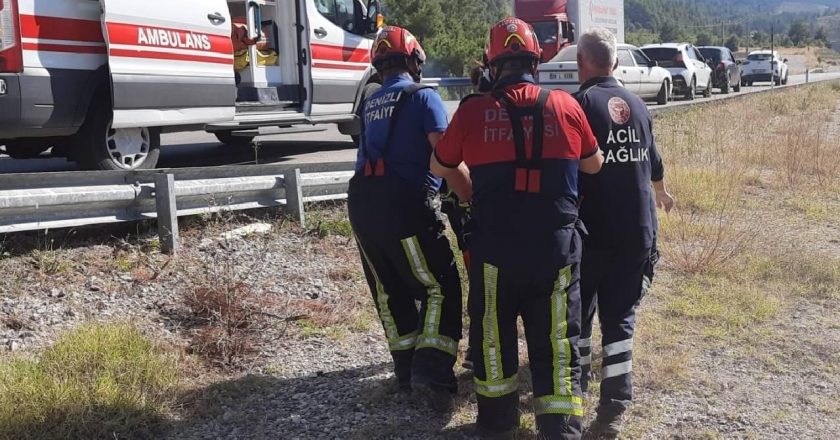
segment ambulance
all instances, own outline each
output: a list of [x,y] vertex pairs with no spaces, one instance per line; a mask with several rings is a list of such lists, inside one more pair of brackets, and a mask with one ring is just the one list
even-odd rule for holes
[[52,147],[55,155],[64,155],[84,169],[127,170],[154,168],[159,157],[160,132],[194,130],[212,131],[222,143],[247,146],[260,127],[288,127],[301,124],[337,124],[342,134],[358,134],[358,108],[366,93],[371,93],[378,79],[369,64],[370,46],[382,22],[380,1],[371,0],[0,0],[0,143],[8,154],[17,158],[36,156]]

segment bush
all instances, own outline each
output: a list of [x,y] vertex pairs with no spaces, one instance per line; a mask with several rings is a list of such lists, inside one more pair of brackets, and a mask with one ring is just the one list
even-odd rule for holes
[[161,429],[164,416],[172,401],[179,376],[175,360],[164,354],[138,330],[126,325],[86,325],[67,334],[35,360],[13,359],[0,363],[0,439],[8,440],[155,438]]

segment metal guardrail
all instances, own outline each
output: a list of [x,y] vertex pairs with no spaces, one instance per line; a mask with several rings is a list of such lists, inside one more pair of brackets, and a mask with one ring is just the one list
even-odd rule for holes
[[[19,174],[0,176],[0,233],[16,232],[161,218],[161,236],[175,234],[172,248],[177,250],[177,217],[228,210],[239,210],[283,206],[288,206],[289,213],[303,224],[305,220],[303,203],[346,198],[347,186],[353,174],[354,162],[304,165],[267,165],[153,170],[128,172],[74,172]],[[161,206],[161,199],[171,200],[175,205]]]
[[[0,175],[0,233],[28,231],[160,218],[161,237],[172,242],[172,250],[177,249],[177,217],[211,212],[285,206],[291,215],[304,222],[304,202],[344,199],[354,166],[352,162],[286,165],[279,164],[135,171],[63,172]],[[429,83],[461,85],[465,78],[429,78]],[[651,110],[655,114],[684,109],[690,106],[677,106]],[[696,101],[691,106],[705,105],[716,101]]]

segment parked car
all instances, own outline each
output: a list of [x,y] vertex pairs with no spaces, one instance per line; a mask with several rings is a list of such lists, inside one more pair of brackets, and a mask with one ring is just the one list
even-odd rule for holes
[[711,96],[712,80],[712,69],[708,66],[704,57],[693,45],[686,43],[666,43],[642,46],[641,50],[652,60],[657,62],[659,66],[667,69],[671,74],[673,79],[674,93],[682,95],[689,100],[695,99],[697,93],[701,91],[705,97]]
[[741,91],[742,73],[741,62],[736,60],[730,49],[723,47],[704,46],[698,48],[700,52],[706,59],[709,65],[714,71],[712,79],[713,88],[719,88],[723,94],[728,94],[732,88],[736,93]]
[[[645,55],[641,50],[634,46],[621,43],[618,47],[619,68],[614,71],[614,76],[620,80],[627,89],[644,99],[656,100],[658,104],[665,104],[670,100],[673,84],[670,73],[666,69],[659,67]],[[538,80],[541,86],[551,89],[561,89],[571,93],[577,92],[581,85],[578,76],[577,45],[564,48],[550,62],[541,64],[538,69]]]
[[742,83],[747,86],[752,86],[754,82],[764,81],[765,82],[772,82],[778,85],[788,84],[789,71],[787,63],[788,59],[781,59],[778,52],[767,50],[759,50],[750,53],[742,65]]

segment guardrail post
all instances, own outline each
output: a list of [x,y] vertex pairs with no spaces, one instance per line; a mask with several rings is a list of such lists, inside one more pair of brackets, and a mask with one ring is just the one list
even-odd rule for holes
[[301,180],[301,173],[300,169],[295,169],[287,172],[284,176],[284,183],[286,198],[286,208],[289,215],[293,218],[298,221],[301,226],[305,227],[305,220],[304,201]]
[[810,69],[807,69],[806,67],[806,83],[807,85],[810,81],[809,82],[810,73]]
[[154,179],[155,187],[155,196],[159,238],[161,246],[161,251],[167,254],[172,255],[176,254],[180,247],[175,186],[175,179],[173,174],[157,174]]

